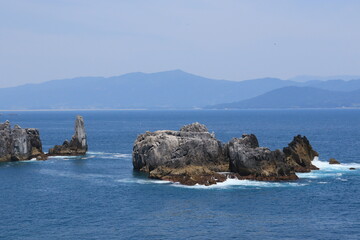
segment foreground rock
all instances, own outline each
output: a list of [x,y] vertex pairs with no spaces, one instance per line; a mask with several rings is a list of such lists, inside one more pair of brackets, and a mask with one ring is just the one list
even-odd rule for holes
[[209,133],[204,125],[197,123],[190,126],[186,126],[179,131],[171,131],[167,130],[163,131],[147,132],[137,137],[133,150],[133,163],[134,169],[150,173],[150,177],[160,179],[179,182],[185,184],[193,184],[200,182],[205,185],[212,184],[209,182],[218,181],[225,181],[215,172],[228,171],[228,162],[221,142],[216,139],[214,135]]
[[230,171],[239,174],[241,179],[263,180],[267,181],[288,180],[294,180],[298,179],[293,169],[290,165],[288,165],[285,159],[285,154],[280,150],[271,151],[267,148],[259,147],[257,137],[253,135],[245,135],[241,138],[233,138],[227,145],[230,167]]
[[340,162],[333,158],[329,159],[329,164],[340,164]]
[[283,151],[288,165],[294,168],[295,172],[309,172],[312,170],[319,170],[319,168],[318,168],[312,164],[312,160],[319,154],[315,151],[314,151],[308,140],[305,136],[304,136],[299,135],[295,136],[292,142],[288,144],[288,147],[283,148]]
[[[258,141],[255,135],[245,135],[241,138],[234,138],[228,144],[223,144],[215,138],[214,134],[209,133],[205,125],[194,123],[183,127],[178,131],[162,130],[164,131],[147,132],[139,136],[134,143],[133,152],[133,169],[149,173],[149,177],[159,179],[177,182],[188,185],[200,184],[205,185],[209,185],[224,181],[228,178],[232,178],[270,181],[287,180],[294,180],[298,179],[295,173],[295,167],[304,172],[303,168],[316,169],[311,163],[312,159],[307,162],[311,155],[317,155],[305,137],[295,137],[293,142],[286,148],[287,154],[280,150],[271,151],[269,148],[259,147]],[[300,169],[300,163],[305,166]]]
[[70,142],[66,139],[62,145],[55,145],[54,148],[51,148],[48,153],[49,156],[72,156],[85,155],[88,149],[87,140],[84,123],[83,117],[81,116],[77,116],[75,122],[75,132]]
[[42,145],[39,134],[39,130],[32,128],[26,128],[24,129],[17,125],[16,124],[12,130],[10,124],[7,120],[6,122],[0,125],[0,161],[18,161],[29,160],[33,158],[46,158],[42,150]]

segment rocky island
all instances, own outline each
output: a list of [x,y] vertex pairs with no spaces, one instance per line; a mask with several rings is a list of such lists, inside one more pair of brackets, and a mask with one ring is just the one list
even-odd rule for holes
[[77,156],[86,154],[88,147],[83,117],[77,115],[75,122],[75,133],[70,142],[66,140],[63,145],[57,146],[49,150],[49,153],[45,154],[42,149],[42,142],[41,142],[39,130],[34,128],[26,128],[24,129],[17,125],[15,125],[12,129],[9,120],[0,125],[0,162],[29,160],[35,158],[38,160],[46,160],[50,156],[70,155]]
[[294,180],[298,179],[296,172],[308,172],[317,168],[310,163],[318,153],[313,150],[307,138],[297,135],[290,144],[282,150],[271,151],[270,149],[264,147],[260,147],[256,136],[252,134],[248,135],[243,135],[242,138],[234,138],[225,144],[216,139],[215,135],[207,130],[206,126],[199,123],[194,123],[183,127],[179,131],[163,130],[152,132],[147,132],[138,136],[134,144],[132,158],[133,156],[133,169],[148,173],[150,178],[161,179],[188,185],[193,185],[198,184],[205,185],[209,185],[224,181],[228,178],[247,179],[265,181]]
[[29,160],[33,158],[38,158],[40,159],[45,158],[44,154],[42,150],[42,144],[40,139],[39,130],[32,128],[26,128],[24,129],[17,125],[15,125],[12,129],[9,121],[5,121],[7,122],[0,124],[0,162],[11,161],[18,161]]
[[84,125],[84,120],[82,116],[77,116],[75,122],[75,132],[70,141],[66,140],[64,141],[62,145],[55,145],[53,148],[49,149],[49,151],[48,155],[51,156],[72,156],[85,155],[88,149],[87,140],[87,138]]

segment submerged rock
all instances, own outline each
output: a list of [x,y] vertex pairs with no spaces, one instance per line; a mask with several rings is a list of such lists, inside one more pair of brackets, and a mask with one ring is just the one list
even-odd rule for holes
[[0,161],[16,161],[29,160],[40,156],[44,154],[42,150],[42,144],[40,139],[40,135],[38,130],[33,128],[26,128],[24,129],[17,125],[16,124],[12,130],[9,122],[9,120],[0,125]]
[[286,162],[284,153],[280,150],[271,151],[269,148],[259,147],[256,136],[252,134],[253,135],[245,135],[241,138],[233,138],[227,145],[228,153],[229,155],[230,171],[239,174],[241,179],[247,179],[271,181],[282,180],[296,180],[298,178],[293,170]]
[[49,151],[48,155],[51,156],[57,155],[58,156],[70,156],[85,155],[88,149],[86,132],[85,131],[84,121],[82,116],[77,116],[75,122],[75,132],[70,142],[66,139],[62,145],[55,145],[53,148],[49,149]]
[[315,154],[307,140],[308,145],[305,144],[307,139],[301,137],[301,140],[289,145],[288,156],[282,151],[278,150],[272,151],[267,148],[260,147],[257,139],[255,135],[245,135],[241,138],[234,138],[228,144],[223,144],[215,138],[215,135],[208,132],[206,126],[197,123],[184,126],[178,131],[165,130],[152,132],[147,132],[138,136],[134,144],[133,151],[133,169],[149,173],[149,177],[153,178],[166,180],[188,185],[201,184],[206,185],[215,184],[219,182],[225,181],[227,177],[234,178],[270,181],[283,180],[293,180],[298,179],[294,171],[294,164],[302,160],[306,157],[302,155],[301,149],[305,147],[312,150],[311,154]]
[[333,158],[329,159],[329,164],[340,164],[340,162]]
[[318,168],[312,164],[312,160],[319,154],[315,151],[314,151],[308,140],[305,136],[298,135],[296,136],[295,136],[292,142],[288,144],[288,147],[283,148],[283,152],[285,153],[285,157],[287,162],[290,166],[294,168],[295,172],[309,172],[312,170],[319,170],[319,168]]

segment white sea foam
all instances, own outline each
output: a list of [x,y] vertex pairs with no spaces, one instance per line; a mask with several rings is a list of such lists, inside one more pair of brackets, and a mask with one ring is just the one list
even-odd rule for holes
[[[300,179],[301,178],[309,179],[326,178],[332,177],[337,178],[349,172],[354,172],[354,170],[350,170],[349,168],[355,168],[357,169],[360,168],[360,164],[356,163],[352,163],[332,164],[327,163],[329,162],[321,161],[317,158],[319,157],[315,157],[315,158],[312,162],[315,166],[319,168],[321,170],[314,170],[308,173],[297,173]],[[359,171],[355,170],[355,173]]]
[[88,152],[86,155],[82,156],[50,156],[49,159],[61,159],[65,160],[84,159],[91,159],[95,158],[106,159],[131,159],[131,154],[114,153],[98,152]]
[[125,178],[123,179],[114,180],[117,182],[124,183],[129,183],[146,184],[175,184],[169,181],[162,180],[146,179],[127,178]]
[[302,179],[306,179],[306,183],[297,181],[283,181],[275,182],[257,181],[249,180],[227,179],[226,181],[218,183],[213,185],[207,186],[202,185],[188,186],[177,183],[170,183],[172,182],[157,180],[159,181],[152,180],[140,179],[132,181],[131,179],[125,180],[119,180],[119,182],[134,182],[142,184],[169,184],[175,187],[191,188],[200,189],[217,189],[240,188],[250,188],[257,189],[279,187],[299,187],[308,185],[314,182],[318,184],[326,184],[329,182],[323,181],[317,182],[317,180],[314,181],[310,179],[329,178],[333,178],[340,181],[348,181],[344,176],[350,172],[360,172],[356,170],[351,170],[348,168],[353,168],[360,169],[360,164],[356,163],[346,163],[335,165],[324,161],[320,161],[316,156],[312,163],[316,166],[320,168],[320,170],[315,170],[311,172],[307,173],[297,173],[298,177]]
[[184,188],[207,189],[224,189],[236,187],[239,188],[252,188],[259,189],[263,188],[280,187],[295,187],[309,185],[304,183],[292,182],[274,182],[256,181],[248,180],[228,179],[223,182],[208,186],[200,185],[189,186],[178,183],[174,183],[169,181],[161,180],[145,179],[127,178],[119,179],[115,182],[126,183],[149,184],[166,184],[171,186]]
[[343,170],[350,171],[349,168],[360,168],[360,164],[358,163],[351,163],[333,164],[329,164],[328,162],[324,161],[320,161],[318,157],[315,157],[313,161],[312,160],[313,165],[314,165],[321,169],[319,170],[334,171],[339,171]]
[[69,159],[80,158],[80,156],[49,156],[49,159]]
[[336,180],[343,181],[344,182],[349,180],[342,178],[341,178],[336,178]]
[[37,162],[37,159],[35,158],[33,158],[29,160],[24,160],[17,162],[20,163],[26,163]]
[[115,153],[98,152],[88,152],[87,155],[93,156],[97,158],[106,159],[129,159],[133,156],[131,154]]
[[176,187],[192,188],[199,189],[219,189],[240,188],[244,188],[242,189],[249,188],[260,189],[264,188],[283,187],[297,187],[304,186],[308,185],[308,184],[296,182],[273,182],[259,181],[247,180],[229,179],[225,180],[227,181],[222,182],[212,185],[208,186],[200,185],[188,186],[179,184],[177,183],[173,185]]

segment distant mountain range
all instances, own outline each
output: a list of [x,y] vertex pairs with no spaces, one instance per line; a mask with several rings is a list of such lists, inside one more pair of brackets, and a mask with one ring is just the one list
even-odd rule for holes
[[266,78],[242,81],[215,80],[187,73],[179,70],[154,73],[132,73],[109,78],[97,77],[85,77],[50,81],[38,84],[29,84],[16,87],[0,89],[0,109],[4,110],[37,109],[185,109],[208,108],[222,109],[227,108],[300,108],[305,107],[309,108],[324,107],[358,107],[360,103],[357,90],[360,89],[360,80],[345,81],[341,80],[335,80],[323,81],[317,80],[301,82],[271,78]]
[[350,91],[349,92],[333,91],[310,87],[298,87],[292,86],[290,87],[286,87],[274,90],[256,97],[246,100],[231,103],[215,105],[216,106],[209,106],[210,109],[274,109],[285,108],[289,109],[304,108],[360,108],[360,90]]
[[360,79],[360,76],[358,75],[346,75],[328,76],[318,76],[304,75],[300,75],[302,76],[298,76],[288,79],[288,80],[300,82],[305,82],[315,80],[325,81],[332,80],[343,80],[347,81],[356,79]]

